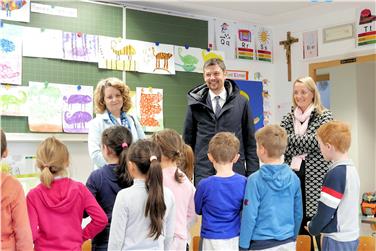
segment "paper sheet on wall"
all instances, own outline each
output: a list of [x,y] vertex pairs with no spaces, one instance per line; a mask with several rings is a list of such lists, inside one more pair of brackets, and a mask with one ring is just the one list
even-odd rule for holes
[[223,51],[228,59],[235,59],[235,42],[236,26],[234,22],[226,20],[215,20],[215,39],[216,49],[220,51]]
[[203,64],[197,66],[200,67],[202,69],[205,62],[210,59],[214,58],[218,58],[224,61],[225,61],[225,53],[222,51],[210,50],[210,51],[202,49],[201,52],[202,60]]
[[136,92],[137,112],[138,118],[145,132],[153,132],[158,131],[163,129],[163,89],[149,88],[137,87]]
[[195,48],[191,47],[187,48],[183,46],[174,46],[175,62],[175,70],[177,71],[192,72],[202,73],[203,71],[202,67],[203,65],[202,49],[198,48]]
[[88,133],[88,123],[92,120],[93,116],[93,86],[73,85],[65,85],[62,95],[63,103],[63,131],[71,133]]
[[373,46],[373,48],[375,48],[376,40],[376,8],[374,3],[372,7],[359,9],[357,11],[357,16],[356,14],[357,20],[357,46]]
[[29,88],[25,86],[20,86],[0,85],[0,115],[13,116],[28,116],[29,109],[28,100],[28,92]]
[[5,32],[1,32],[0,35],[0,83],[6,84],[21,85],[22,75],[22,37],[14,37],[5,35]]
[[2,0],[4,1],[0,1],[0,19],[7,20],[25,22],[30,22],[30,0]]
[[1,161],[2,169],[3,171],[12,175],[19,178],[20,177],[26,177],[35,176],[37,175],[36,160],[35,156],[34,155],[30,155],[14,154],[10,153],[7,157]]
[[242,24],[237,24],[236,27],[236,55],[238,59],[253,60],[255,59],[255,31],[256,27],[252,25]]
[[59,84],[50,83],[34,82],[29,82],[29,104],[33,109],[30,110],[28,118],[28,122],[30,131],[37,132],[62,132],[62,104],[63,99],[62,99],[64,91],[63,90],[65,85]]
[[161,44],[157,45],[154,43],[150,43],[138,41],[142,43],[142,49],[141,53],[138,57],[137,62],[138,62],[137,71],[146,73],[170,75],[175,74],[175,66],[174,47],[173,45]]
[[49,5],[37,3],[31,3],[31,12],[33,12],[51,15],[69,17],[77,17],[77,9],[75,8],[70,8],[57,6],[53,5]]
[[318,55],[318,31],[316,30],[317,31],[304,32],[303,35],[303,59],[311,58],[319,56]]
[[63,58],[62,37],[63,32],[61,30],[45,29],[29,27],[24,27],[23,32],[23,56],[33,57],[50,58],[60,59]]
[[72,60],[86,62],[98,62],[98,36],[86,34],[78,32],[63,32],[63,59],[68,60]]
[[272,62],[272,43],[273,45],[272,36],[272,31],[270,28],[264,27],[258,27],[256,38],[256,40],[257,60],[265,62]]

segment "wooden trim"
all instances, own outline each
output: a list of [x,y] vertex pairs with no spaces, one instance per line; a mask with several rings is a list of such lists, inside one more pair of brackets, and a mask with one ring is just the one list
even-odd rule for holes
[[321,62],[309,64],[309,76],[310,76],[316,81],[318,80],[317,71],[317,69],[323,68],[334,67],[339,66],[345,64],[340,62],[343,60],[350,59],[355,59],[355,61],[350,63],[362,63],[372,61],[376,61],[376,54],[372,54],[368,55],[355,57],[352,57],[343,59],[327,61],[325,62]]
[[317,82],[322,81],[326,81],[330,80],[330,75],[328,74],[320,74],[322,75],[318,75],[317,74],[316,79]]

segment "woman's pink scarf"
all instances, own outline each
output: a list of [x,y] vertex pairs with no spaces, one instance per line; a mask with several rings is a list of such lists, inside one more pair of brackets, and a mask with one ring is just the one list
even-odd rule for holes
[[[309,119],[311,114],[314,109],[314,105],[310,105],[304,112],[298,107],[295,108],[294,113],[294,130],[295,134],[302,136],[306,133],[308,126]],[[303,155],[294,156],[292,159],[291,164],[291,168],[294,170],[299,171],[302,162],[305,158],[307,154],[301,154]]]

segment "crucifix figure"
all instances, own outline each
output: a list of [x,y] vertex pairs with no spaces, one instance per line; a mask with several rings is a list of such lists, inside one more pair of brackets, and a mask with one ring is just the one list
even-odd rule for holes
[[279,41],[281,42],[279,44],[284,46],[284,48],[286,51],[286,56],[288,68],[288,81],[291,81],[291,45],[296,42],[298,42],[298,39],[291,36],[291,32],[287,32],[287,40],[283,41]]

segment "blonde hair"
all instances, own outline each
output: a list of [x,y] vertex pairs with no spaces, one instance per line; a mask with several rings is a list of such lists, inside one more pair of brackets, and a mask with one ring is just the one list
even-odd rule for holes
[[350,147],[351,143],[351,133],[350,126],[347,124],[343,122],[337,121],[331,121],[322,125],[321,125],[317,131],[317,135],[324,144],[328,143],[329,144],[335,147],[336,150],[342,153],[344,153],[348,151]]
[[[301,77],[297,79],[296,80],[294,83],[293,87],[294,87],[296,83],[301,83],[313,93],[313,103],[314,109],[315,107],[317,111],[320,115],[325,109],[326,108],[322,105],[319,91],[315,82],[311,77],[307,76],[308,77]],[[293,107],[296,108],[297,106],[297,104],[294,98],[294,95],[292,95],[292,99]]]
[[112,77],[110,78],[103,79],[99,81],[94,92],[94,101],[96,113],[102,113],[106,110],[106,106],[104,100],[105,93],[105,88],[110,87],[116,88],[116,89],[120,91],[121,95],[122,95],[123,101],[122,111],[127,112],[128,112],[131,107],[131,100],[129,87],[121,80],[117,78]]
[[278,125],[268,125],[256,131],[255,137],[258,145],[263,146],[267,152],[267,156],[271,158],[277,158],[281,157],[284,153],[286,149],[287,145],[287,134],[285,129]]
[[36,155],[36,165],[41,171],[40,179],[42,183],[49,188],[50,188],[55,176],[66,176],[67,174],[66,168],[68,167],[69,163],[69,153],[67,147],[60,141],[54,137],[49,137],[42,142],[38,147]]
[[210,140],[209,145],[208,153],[210,153],[215,161],[219,163],[227,163],[232,162],[232,161],[238,153],[240,147],[240,143],[238,139],[235,135],[234,133],[226,132],[222,132],[218,133]]

